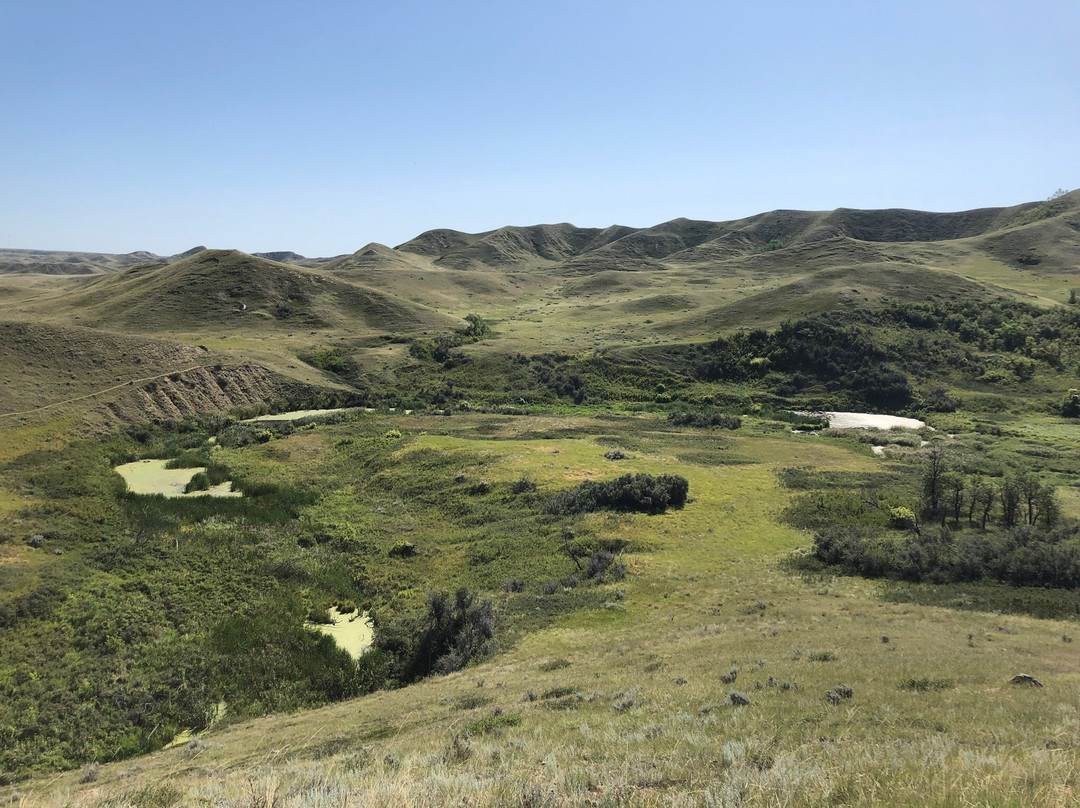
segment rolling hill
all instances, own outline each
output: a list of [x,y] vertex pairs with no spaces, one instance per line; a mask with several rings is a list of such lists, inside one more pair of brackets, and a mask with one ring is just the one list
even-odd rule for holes
[[[650,227],[579,228],[567,223],[503,228],[474,234],[445,229],[430,230],[394,248],[373,242],[348,255],[313,260],[288,251],[254,254],[198,247],[164,259],[143,251],[117,255],[19,250],[0,250],[1,321],[92,329],[86,332],[150,338],[185,351],[208,348],[226,365],[260,367],[304,385],[347,385],[412,367],[401,341],[459,330],[464,315],[474,311],[496,326],[497,339],[462,348],[467,354],[569,352],[628,345],[647,346],[707,339],[745,327],[772,327],[787,319],[821,311],[850,310],[893,302],[980,300],[1002,295],[1046,307],[1064,303],[1077,283],[1080,255],[1080,191],[1044,202],[943,214],[906,210],[773,211],[723,223],[678,218]],[[57,382],[41,383],[41,374],[7,397],[27,405],[52,401]],[[309,365],[302,357],[328,355],[348,357],[349,380]],[[4,359],[6,376],[19,388],[18,368],[36,360],[16,344]],[[116,349],[102,351],[103,377],[133,378]],[[90,389],[89,383],[68,378],[63,387]]]
[[248,330],[340,327],[351,329],[414,331],[432,328],[449,328],[456,324],[453,318],[376,289],[341,282],[328,275],[231,250],[204,250],[174,263],[147,262],[99,278],[39,304],[39,312],[57,306],[68,312],[78,312],[83,325],[146,333],[189,333]]

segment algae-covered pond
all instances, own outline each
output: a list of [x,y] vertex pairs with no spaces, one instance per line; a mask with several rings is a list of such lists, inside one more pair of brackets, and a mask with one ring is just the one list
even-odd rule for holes
[[334,408],[330,409],[317,409],[299,410],[258,416],[250,419],[246,419],[241,423],[249,423],[273,421],[292,421],[321,416],[324,416],[356,410],[358,408]]
[[185,493],[185,488],[195,475],[206,470],[204,467],[170,469],[166,467],[170,461],[166,459],[148,459],[125,464],[115,467],[115,471],[124,478],[129,492],[146,495],[160,494],[169,497],[197,496],[240,497],[242,492],[231,490],[232,483],[227,481],[205,490],[199,490]]
[[309,627],[333,638],[338,646],[350,654],[354,659],[360,657],[373,643],[373,625],[367,612],[360,612],[342,613],[335,607],[330,607],[329,612],[333,622],[329,624],[315,623],[307,623]]

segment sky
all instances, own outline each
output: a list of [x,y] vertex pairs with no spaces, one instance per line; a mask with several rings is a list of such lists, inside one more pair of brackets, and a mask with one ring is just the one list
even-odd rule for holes
[[503,226],[569,221],[579,226],[648,226],[679,217],[725,221],[769,210],[904,207],[938,211],[1018,204],[1080,187],[1080,3],[1049,0],[681,2],[381,0],[377,2],[193,0],[0,0],[0,247],[172,254],[196,245],[321,256],[353,252],[372,240],[392,245],[439,226],[477,233]]

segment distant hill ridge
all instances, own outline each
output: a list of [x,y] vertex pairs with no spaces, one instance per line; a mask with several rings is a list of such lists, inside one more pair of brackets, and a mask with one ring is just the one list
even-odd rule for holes
[[393,294],[355,283],[346,283],[320,271],[285,264],[233,250],[202,250],[175,262],[146,262],[100,277],[63,294],[64,305],[79,312],[83,324],[154,333],[167,331],[261,329],[269,327],[294,328],[322,328],[351,323],[378,329],[414,330],[455,327],[461,321]]
[[439,229],[426,232],[398,246],[397,250],[431,258],[436,265],[458,268],[482,266],[507,267],[530,263],[566,262],[569,268],[593,271],[616,268],[620,261],[648,264],[660,260],[687,263],[721,260],[756,252],[841,238],[880,243],[949,241],[984,236],[1041,219],[1072,213],[1074,223],[1080,192],[1074,192],[1048,202],[947,213],[938,213],[901,209],[861,210],[842,208],[827,212],[778,210],[732,221],[714,222],[678,218],[647,228],[614,226],[603,229],[576,227],[566,224],[507,227],[475,234]]
[[[604,228],[580,228],[568,223],[508,226],[475,234],[442,228],[427,231],[393,248],[372,242],[351,255],[310,259],[291,251],[257,252],[253,256],[285,264],[332,269],[421,266],[414,258],[420,257],[435,266],[450,269],[510,268],[564,264],[570,273],[654,267],[658,261],[688,264],[722,261],[758,253],[837,239],[886,244],[913,242],[939,242],[990,236],[1058,217],[1075,232],[1079,227],[1080,190],[1049,201],[945,213],[900,209],[864,210],[841,208],[831,211],[776,210],[736,220],[716,222],[680,218],[645,228],[614,225]],[[143,251],[121,254],[35,250],[0,249],[0,273],[89,274],[117,271],[147,261],[163,264],[178,262],[208,250],[200,245],[177,255],[162,257]]]

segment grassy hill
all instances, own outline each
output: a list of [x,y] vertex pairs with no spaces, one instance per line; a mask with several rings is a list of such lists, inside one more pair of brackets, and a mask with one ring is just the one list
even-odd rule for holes
[[[0,253],[21,268],[0,275],[0,799],[23,805],[482,806],[1075,805],[1080,787],[1073,644],[1080,603],[1070,583],[1080,560],[1080,440],[1076,433],[1080,354],[1080,192],[1041,203],[945,214],[900,210],[774,211],[727,223],[677,219],[647,228],[507,227],[476,234],[434,229],[394,249],[375,242],[333,259],[197,248],[179,256]],[[242,497],[173,499],[128,493],[114,465],[154,457],[234,485]],[[830,431],[790,410],[854,409],[917,415],[932,426],[913,433]],[[334,606],[374,615],[376,650],[356,661],[311,628]],[[354,407],[312,423],[245,421],[267,410]],[[660,508],[661,491],[638,474],[686,481],[682,507]],[[1026,495],[1030,525],[1016,521]]]
[[[649,228],[578,228],[568,224],[506,227],[476,235],[436,229],[394,248],[372,242],[351,255],[311,260],[286,251],[258,256],[201,248],[120,268],[149,254],[114,256],[7,251],[25,261],[97,260],[92,277],[22,272],[0,276],[0,298],[6,301],[4,318],[25,323],[75,324],[100,331],[183,343],[183,351],[203,346],[229,366],[255,365],[305,384],[373,390],[420,372],[404,341],[452,334],[471,311],[494,323],[497,339],[461,347],[462,355],[569,354],[630,345],[658,347],[711,338],[743,328],[768,327],[821,311],[854,310],[897,302],[983,300],[1003,296],[1049,308],[1067,302],[1075,286],[1080,242],[1080,210],[1076,191],[1048,202],[942,214],[900,210],[814,212],[779,210],[725,223],[677,219]],[[36,397],[34,377],[7,398],[44,404],[52,393]],[[18,385],[16,369],[26,361],[12,354],[5,375]],[[336,357],[334,373],[312,357]],[[117,378],[133,378],[121,364],[116,367]]]
[[[151,334],[306,329],[346,335],[357,325],[390,333],[453,328],[452,319],[473,310],[501,325],[506,348],[580,349],[580,326],[601,327],[609,311],[625,312],[623,339],[641,344],[747,325],[770,324],[838,303],[837,289],[858,289],[846,296],[866,303],[893,296],[901,300],[933,299],[938,295],[1010,295],[1050,304],[1068,299],[1080,249],[1078,196],[1075,192],[1048,202],[944,214],[901,210],[775,211],[725,223],[678,219],[648,228],[578,228],[568,224],[509,227],[477,234],[434,229],[394,248],[371,243],[352,255],[310,260],[285,251],[252,256],[212,249],[161,259],[86,283],[75,278],[65,281],[67,293],[11,316],[80,316],[79,324]],[[686,300],[685,308],[649,312],[640,299]],[[16,302],[23,293],[13,281],[0,282]],[[701,313],[716,310],[733,315],[704,321]],[[37,259],[57,263],[73,256],[40,254]],[[774,298],[770,292],[792,282],[799,286]],[[114,268],[140,254],[110,258]]]
[[345,327],[356,329],[409,331],[452,326],[453,319],[381,291],[335,280],[332,276],[229,250],[205,250],[171,264],[145,263],[97,279],[41,304],[37,310],[59,309],[78,312],[83,322],[91,326],[147,333],[238,331],[273,329]]

